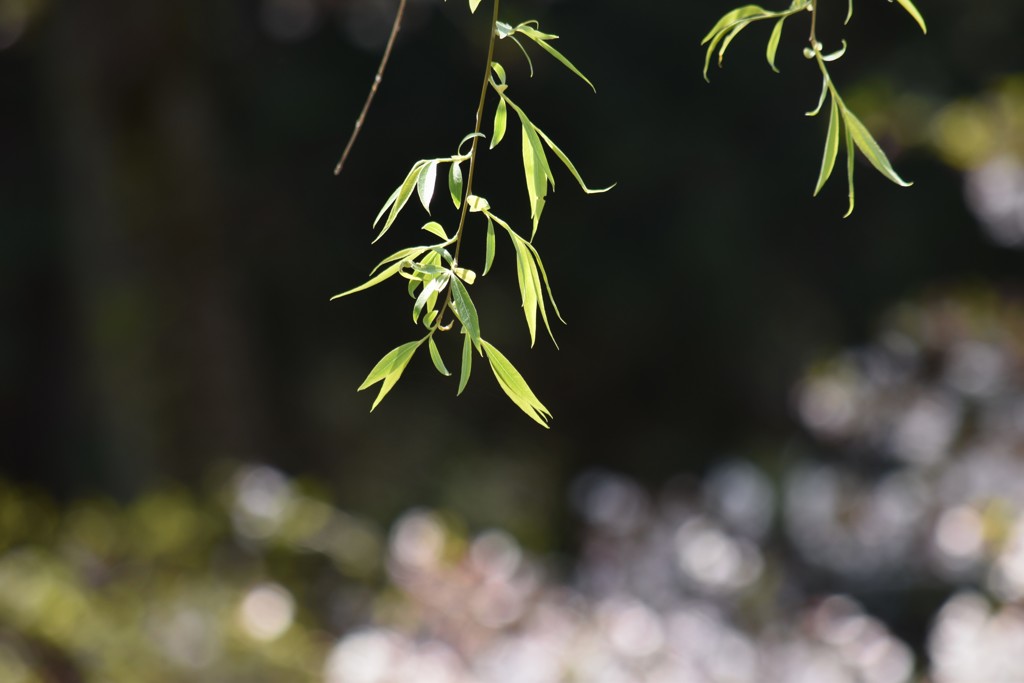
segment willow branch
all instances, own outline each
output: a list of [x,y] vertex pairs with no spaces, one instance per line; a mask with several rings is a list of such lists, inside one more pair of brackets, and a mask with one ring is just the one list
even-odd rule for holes
[[340,158],[334,170],[334,175],[339,175],[361,130],[367,113],[376,93],[391,53],[397,35],[399,31],[407,0],[399,0],[399,4],[388,41],[385,48],[382,58],[362,110],[356,122],[352,133]]

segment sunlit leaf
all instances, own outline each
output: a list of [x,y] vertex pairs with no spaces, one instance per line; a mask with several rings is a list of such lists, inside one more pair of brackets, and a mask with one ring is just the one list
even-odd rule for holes
[[784,21],[788,17],[784,16],[777,20],[771,32],[767,46],[767,60],[772,70],[778,73],[779,71],[775,63],[776,56],[782,33]]
[[816,196],[831,175],[838,152],[839,142],[839,107],[834,96],[831,101],[831,108],[829,124],[826,139],[826,143],[819,175],[814,194]]
[[534,67],[532,61],[529,54],[526,50],[522,43],[513,34],[509,36],[512,41],[517,45],[524,56],[528,64],[531,78],[534,76]]
[[456,278],[450,280],[452,299],[451,303],[454,312],[467,331],[474,344],[478,345],[480,341],[480,326],[476,308],[465,286]]
[[462,361],[460,375],[460,380],[457,395],[461,395],[466,387],[471,374],[472,358],[472,344],[470,336],[464,333],[464,339],[462,355]]
[[550,45],[548,41],[558,37],[542,33],[532,28],[520,25],[516,31],[532,39],[537,44],[590,86],[596,94],[596,88],[590,80],[569,60],[559,51]]
[[437,221],[431,221],[422,226],[422,229],[435,235],[446,241],[450,240],[449,239],[443,227]]
[[458,278],[469,285],[474,285],[477,276],[474,270],[458,267],[453,269],[453,271]]
[[424,162],[417,162],[398,189],[386,220],[374,242],[382,238],[394,222],[400,212],[407,202],[412,193],[416,187],[420,173],[424,167]]
[[723,15],[701,41],[702,46],[719,34],[727,30],[730,26],[738,21],[760,14],[768,13],[762,7],[755,5],[747,5],[733,10]]
[[524,379],[507,358],[488,342],[482,340],[481,342],[493,373],[499,385],[509,398],[525,413],[543,427],[548,428],[547,420],[551,419],[551,413],[536,397]]
[[399,250],[383,260],[371,271],[371,275],[385,264],[397,261],[412,260],[418,258],[420,255],[429,250],[429,247],[421,246]]
[[822,88],[818,103],[816,107],[813,110],[806,112],[805,116],[816,116],[821,110],[825,102],[828,91],[828,78],[823,76],[822,84]]
[[928,32],[923,17],[911,0],[896,0],[915,20],[925,34]]
[[459,153],[461,154],[461,148],[467,141],[471,141],[475,138],[484,138],[485,136],[483,133],[475,132],[466,135],[460,142],[458,146]]
[[403,261],[393,264],[379,273],[363,284],[351,289],[335,295],[331,297],[331,301],[362,291],[379,284],[397,274],[401,271],[406,262]]
[[469,8],[471,12],[472,13],[476,13],[475,12],[479,5],[481,1],[482,0],[469,0]]
[[438,162],[435,159],[426,164],[419,174],[417,182],[417,190],[420,201],[427,213],[430,213],[429,205],[433,195],[435,187],[437,166]]
[[471,195],[466,199],[471,212],[487,212],[490,208],[489,202],[484,198],[477,195]]
[[874,167],[887,178],[898,185],[906,187],[913,184],[904,180],[894,171],[889,160],[863,123],[848,109],[844,108],[844,121],[848,130],[852,136],[853,141],[857,147]]
[[421,314],[425,308],[429,310],[433,309],[436,302],[437,295],[446,287],[450,278],[447,272],[438,276],[426,281],[415,302],[412,315],[414,323],[417,323]]
[[613,188],[615,184],[599,189],[592,189],[587,186],[576,168],[564,152],[540,129],[536,128],[537,133],[554,153],[559,160],[563,163],[573,176],[586,194],[594,194],[603,193]]
[[495,112],[493,136],[490,145],[490,150],[498,145],[505,135],[507,122],[507,107],[504,98],[500,98]]
[[488,223],[486,241],[485,266],[482,274],[486,276],[492,266],[495,255],[496,245],[494,226],[492,220],[488,217]]
[[461,206],[463,187],[463,177],[460,164],[456,162],[451,164],[449,172],[449,188],[452,199],[457,210]]
[[377,397],[371,407],[371,413],[398,381],[416,351],[426,338],[401,345],[384,356],[372,370],[357,390],[361,391],[379,382],[383,382]]
[[451,372],[446,367],[441,356],[438,348],[432,334],[428,340],[428,344],[430,355],[435,367],[442,376],[451,376]]
[[[498,21],[495,25],[495,32],[499,39],[507,38],[515,32],[515,28],[506,22]],[[502,80],[504,83],[504,79],[502,76]]]
[[497,76],[500,84],[506,84],[506,74],[504,69],[502,65],[498,62],[492,61],[491,68]]
[[[562,317],[555,301],[548,277],[539,253],[532,243],[526,242],[527,246],[533,254],[535,263],[543,281],[548,299],[551,303],[554,309],[556,314],[561,322],[566,323]],[[553,335],[551,335],[552,341],[555,341]],[[550,326],[547,330],[551,333]]]
[[521,295],[523,309],[527,324],[531,342],[531,347],[535,344],[536,330],[536,321],[538,305],[538,298],[541,294],[536,286],[537,278],[532,256],[525,246],[524,240],[514,233],[510,232],[517,258],[517,277]]
[[745,25],[748,18],[766,14],[764,9],[755,5],[748,5],[734,10],[724,15],[701,41],[701,45],[708,44],[703,71],[704,79],[709,82],[708,71],[711,57],[719,43],[728,33],[734,31],[736,23],[741,23]]
[[753,20],[739,22],[730,30],[723,40],[718,52],[718,64],[721,68],[724,59],[724,55],[728,47],[738,34],[751,23]]
[[838,50],[829,54],[821,56],[822,60],[826,62],[832,62],[837,60],[842,57],[845,53],[847,49],[847,43],[845,39],[842,42],[842,47]]
[[852,18],[853,14],[853,4],[854,0],[848,0],[848,12],[844,21],[844,25],[849,23]]

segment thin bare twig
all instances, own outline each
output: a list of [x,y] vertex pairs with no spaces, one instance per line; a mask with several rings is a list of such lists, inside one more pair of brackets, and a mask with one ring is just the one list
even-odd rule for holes
[[356,122],[352,133],[340,158],[334,170],[334,175],[339,175],[361,129],[367,113],[376,93],[391,53],[397,35],[399,31],[407,0],[400,0],[389,38],[373,82],[361,112]]

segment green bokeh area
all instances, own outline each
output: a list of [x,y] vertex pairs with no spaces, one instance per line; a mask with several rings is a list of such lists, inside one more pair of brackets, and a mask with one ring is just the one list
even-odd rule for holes
[[[806,17],[788,18],[772,72],[764,56],[770,26],[747,27],[704,83],[701,38],[732,3],[503,1],[504,21],[537,20],[598,91],[534,48],[534,77],[516,45],[498,42],[513,100],[567,153],[590,186],[615,189],[587,197],[558,163],[536,242],[566,325],[553,325],[559,350],[541,333],[533,350],[520,303],[513,249],[500,235],[492,271],[472,287],[483,337],[500,348],[555,417],[544,431],[509,402],[481,358],[457,399],[461,339],[439,339],[439,352],[455,377],[438,376],[423,347],[372,415],[373,392],[355,390],[385,352],[418,337],[404,280],[331,302],[388,254],[425,240],[419,226],[432,218],[452,233],[459,217],[439,188],[429,219],[414,199],[377,245],[372,220],[416,160],[448,156],[473,127],[491,5],[470,14],[464,1],[412,0],[376,99],[341,177],[331,174],[366,96],[398,3],[380,0],[261,0],[245,3],[0,0],[0,679],[3,683],[240,682],[759,681],[986,683],[1019,680],[1020,602],[1024,593],[1024,326],[1024,57],[1021,2],[920,2],[928,34],[896,3],[860,0],[845,28],[846,2],[821,2],[817,31],[827,53],[849,43],[829,74],[910,187],[898,188],[858,159],[856,210],[846,219],[845,159],[815,199],[828,115],[809,118],[822,84],[815,62],[805,59]],[[527,234],[531,216],[515,124],[500,147],[482,153],[473,185],[501,217]],[[470,218],[460,265],[483,271],[486,221]]]

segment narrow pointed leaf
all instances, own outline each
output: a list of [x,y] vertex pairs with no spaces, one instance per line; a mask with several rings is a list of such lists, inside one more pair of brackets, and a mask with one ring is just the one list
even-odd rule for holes
[[495,254],[496,244],[494,226],[492,220],[488,217],[488,223],[486,239],[485,264],[482,275],[486,276],[492,266]]
[[420,228],[439,237],[447,242],[449,239],[443,227],[437,221],[430,221]]
[[831,175],[838,152],[839,144],[839,108],[834,96],[831,101],[831,108],[829,124],[827,133],[824,153],[817,183],[814,192],[815,197]]
[[529,54],[526,50],[522,43],[513,35],[509,36],[512,41],[517,45],[523,54],[528,64],[531,78],[534,76],[534,67],[532,61]]
[[482,341],[482,345],[493,373],[501,388],[512,401],[525,413],[532,419],[542,426],[548,428],[547,420],[551,419],[551,413],[539,400],[532,391],[524,379],[507,358],[488,342]]
[[463,187],[463,177],[460,163],[451,163],[449,174],[449,188],[452,199],[457,210],[461,206]]
[[805,113],[806,116],[812,117],[818,115],[823,107],[828,91],[828,79],[823,76],[822,83],[822,89],[817,106],[812,110]]
[[531,342],[531,347],[535,344],[538,298],[541,294],[536,287],[536,275],[533,260],[531,255],[525,246],[525,240],[514,234],[513,239],[517,260],[517,277],[521,295],[523,309],[527,324]]
[[450,281],[452,296],[452,308],[459,320],[466,329],[474,344],[480,344],[480,328],[477,310],[465,286],[459,279],[453,277]]
[[906,187],[913,184],[904,180],[894,171],[889,160],[863,123],[848,109],[844,108],[844,121],[857,147],[874,167],[887,178],[898,185]]
[[432,334],[428,340],[428,344],[430,355],[435,367],[442,376],[451,376],[451,372],[446,368],[435,341],[434,341]]
[[469,8],[471,12],[472,13],[476,13],[475,12],[479,5],[481,1],[482,0],[469,0]]
[[755,5],[747,5],[733,10],[723,15],[701,41],[702,46],[719,34],[723,32],[736,22],[758,14],[765,14],[766,12],[762,7]]
[[472,344],[470,336],[464,333],[464,339],[462,355],[462,361],[460,373],[460,380],[457,395],[461,395],[466,387],[471,374],[472,358]]
[[527,27],[520,27],[516,31],[530,38],[543,49],[551,55],[591,87],[596,94],[596,88],[592,82],[569,60],[559,51],[550,45],[548,40],[556,38]]
[[448,283],[449,277],[445,274],[426,281],[414,304],[413,313],[413,323],[418,323],[420,315],[426,308],[432,309],[433,305],[430,301],[433,297],[435,304],[437,295]]
[[515,32],[515,28],[506,22],[498,21],[495,25],[495,31],[499,39],[503,39],[511,35]]
[[331,301],[368,289],[388,279],[397,274],[404,267],[405,261],[393,264],[379,273],[363,284],[351,289],[335,295],[331,297]]
[[420,255],[429,250],[429,247],[420,246],[400,250],[391,255],[383,260],[371,271],[371,275],[387,263],[398,261],[412,260],[418,258]]
[[[553,296],[553,294],[547,274],[538,251],[531,243],[527,243],[527,246],[532,253],[534,257],[535,264],[543,280],[548,299],[551,303],[559,320],[565,325],[565,320],[561,315]],[[554,338],[552,334],[552,342]]]
[[407,202],[416,187],[419,176],[424,164],[420,162],[416,163],[398,190],[397,194],[384,225],[381,229],[379,235],[373,240],[375,242],[382,238],[394,222],[400,212]]
[[458,267],[457,267],[452,270],[458,278],[469,285],[474,285],[477,276],[474,270]]
[[[718,64],[721,68],[723,61],[725,52],[731,43],[742,30],[752,23],[753,19],[744,21],[737,22],[725,37],[721,44],[718,53]],[[756,17],[760,19],[764,17]]]
[[775,63],[776,56],[782,33],[784,21],[788,17],[784,16],[777,20],[773,28],[768,41],[766,54],[768,63],[774,72],[780,72]]
[[923,17],[911,0],[897,0],[900,5],[910,14],[921,28],[923,33],[927,34],[927,29]]
[[540,129],[536,128],[537,133],[571,173],[586,194],[596,194],[606,192],[614,187],[614,183],[608,187],[597,189],[591,189],[586,185],[577,169],[564,152]]
[[386,354],[371,371],[357,391],[361,391],[383,380],[382,386],[371,408],[371,413],[398,381],[418,347],[422,344],[425,338],[404,344]]
[[490,208],[490,205],[486,198],[474,194],[469,196],[467,200],[470,212],[488,212]]
[[495,113],[493,134],[489,149],[492,149],[498,145],[505,135],[507,123],[507,106],[504,98],[500,98]]
[[849,23],[852,18],[853,14],[853,4],[854,0],[849,0],[848,5],[848,12],[844,21],[844,25]]
[[434,160],[425,165],[423,169],[420,173],[417,182],[417,192],[422,205],[429,215],[430,211],[429,206],[434,192],[436,179],[436,174],[438,162]]

